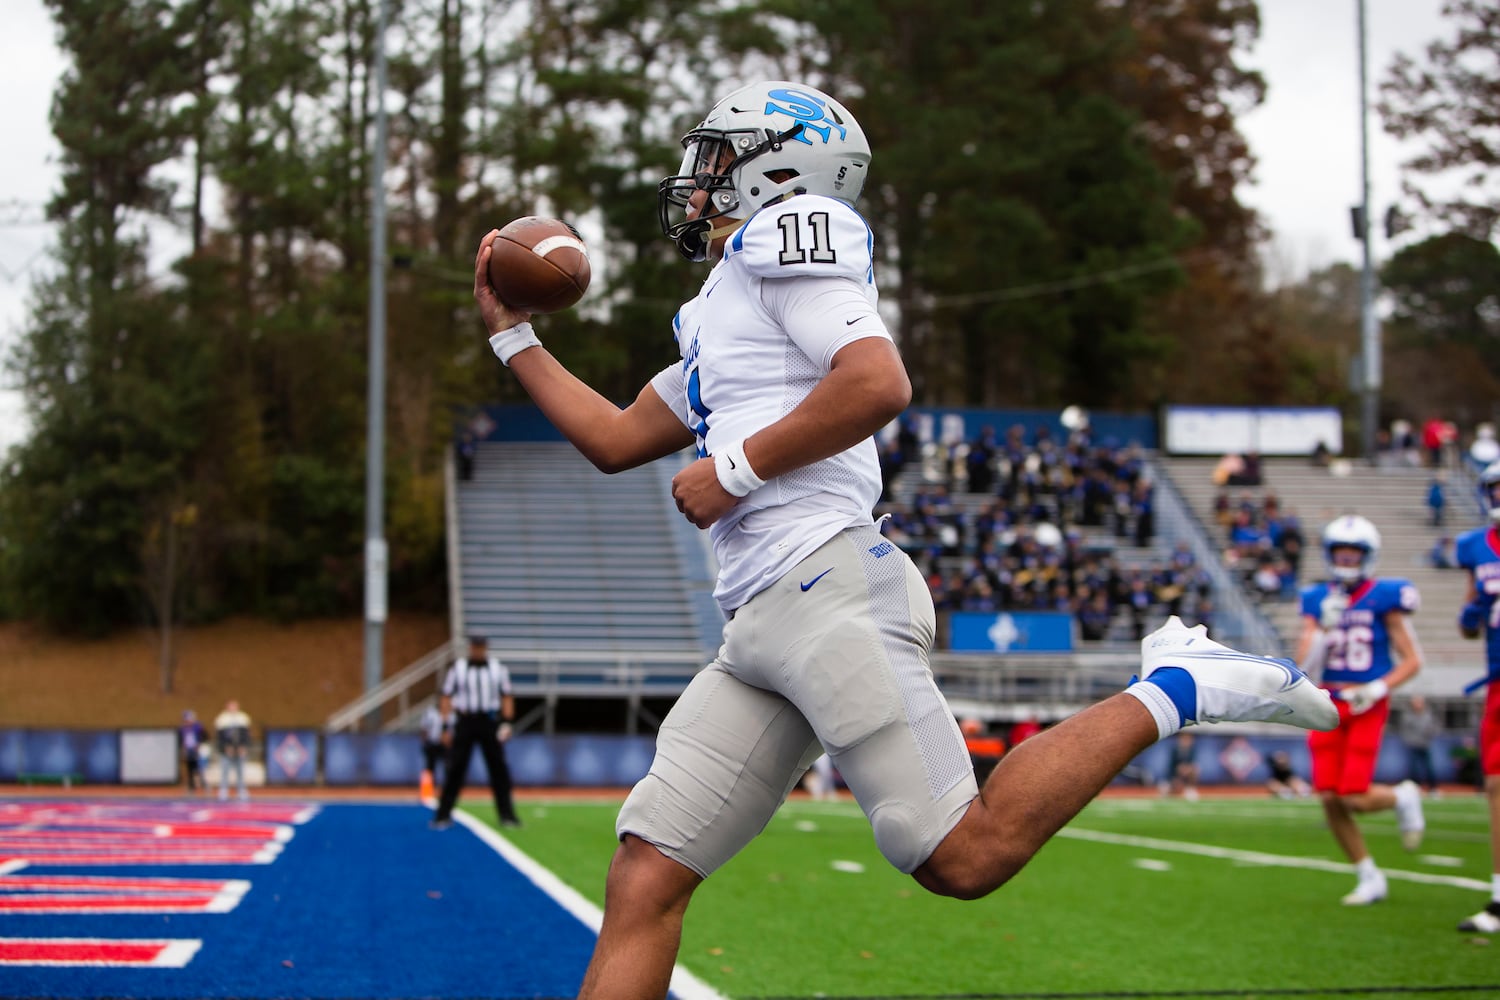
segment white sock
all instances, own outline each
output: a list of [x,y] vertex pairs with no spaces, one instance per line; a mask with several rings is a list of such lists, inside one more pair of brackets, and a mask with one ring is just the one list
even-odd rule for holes
[[1371,878],[1379,874],[1379,870],[1371,856],[1367,856],[1355,864],[1356,873],[1361,881]]
[[1492,890],[1491,901],[1500,904],[1500,873],[1494,873],[1492,876]]
[[1124,693],[1133,696],[1147,708],[1158,726],[1158,739],[1164,739],[1173,735],[1182,728],[1181,715],[1176,706],[1162,688],[1149,681],[1139,681],[1126,688]]

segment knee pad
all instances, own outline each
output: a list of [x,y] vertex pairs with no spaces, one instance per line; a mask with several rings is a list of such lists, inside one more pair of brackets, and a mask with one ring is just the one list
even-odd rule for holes
[[935,849],[941,838],[932,838],[922,813],[905,802],[888,800],[876,806],[869,818],[878,849],[891,865],[908,875],[923,864]]

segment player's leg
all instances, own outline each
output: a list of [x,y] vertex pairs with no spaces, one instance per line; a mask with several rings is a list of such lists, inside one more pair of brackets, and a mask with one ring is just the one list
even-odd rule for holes
[[474,744],[474,729],[470,716],[460,716],[455,724],[447,764],[447,771],[433,820],[434,824],[442,825],[450,822],[452,813],[466,780]]
[[691,869],[662,855],[654,846],[629,833],[623,837],[611,863],[607,880],[604,916],[599,937],[578,994],[579,1000],[618,996],[666,997],[679,948],[683,918],[692,894],[703,878]]
[[1373,782],[1389,711],[1390,702],[1386,701],[1359,715],[1348,718],[1345,724],[1347,733],[1346,756],[1339,790],[1348,808],[1357,813],[1395,810],[1402,846],[1412,852],[1419,848],[1426,828],[1420,786],[1408,779],[1393,786]]
[[[820,751],[806,720],[784,697],[742,682],[717,661],[696,675],[663,721],[651,770],[634,788],[620,811],[616,829],[621,841],[610,867],[603,924],[579,997],[664,995],[676,958],[684,912],[694,889],[761,831]],[[746,617],[739,613],[726,627],[726,649]]]
[[1395,801],[1389,787],[1372,785],[1388,705],[1382,705],[1361,715],[1354,715],[1341,699],[1337,704],[1340,717],[1340,726],[1334,732],[1310,734],[1309,745],[1314,771],[1314,785],[1318,790],[1329,828],[1344,854],[1354,866],[1357,880],[1354,888],[1340,899],[1344,905],[1370,905],[1387,897],[1387,881],[1370,852],[1355,813],[1391,807]]
[[520,825],[513,803],[511,779],[503,747],[495,733],[490,730],[480,741],[480,748],[485,760],[493,799],[496,807],[498,821],[508,825]]
[[1158,740],[1157,724],[1147,709],[1134,696],[1115,695],[1024,741],[1003,757],[961,819],[913,875],[922,886],[935,893],[969,899],[985,896],[1017,873],[1044,844],[1100,792],[1138,754]]
[[936,892],[970,899],[988,893],[1019,871],[1035,852],[1104,788],[1139,753],[1187,722],[1278,721],[1307,728],[1331,728],[1338,717],[1329,698],[1286,661],[1243,654],[1209,639],[1202,625],[1187,630],[1175,616],[1142,641],[1142,682],[1029,739],[1004,758],[959,823],[915,874],[922,885]]
[[1488,800],[1492,859],[1492,879],[1490,900],[1484,909],[1460,922],[1458,929],[1463,932],[1500,933],[1500,684],[1491,684],[1488,691],[1480,736],[1480,754],[1485,776],[1485,792]]

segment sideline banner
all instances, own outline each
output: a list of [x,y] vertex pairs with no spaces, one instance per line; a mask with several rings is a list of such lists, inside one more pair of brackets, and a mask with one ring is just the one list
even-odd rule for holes
[[1073,650],[1073,615],[1061,612],[1004,612],[998,613],[952,612],[949,624],[949,648],[954,651],[994,653],[1068,652]]

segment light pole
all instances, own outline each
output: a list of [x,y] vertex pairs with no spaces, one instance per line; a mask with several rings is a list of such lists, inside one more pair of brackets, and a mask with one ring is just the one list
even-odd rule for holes
[[[385,45],[389,0],[379,0],[375,40],[375,136],[371,167],[371,185],[369,297],[365,576],[364,689],[367,694],[381,683],[383,672],[383,629],[387,616],[388,547],[383,532],[384,508],[384,441],[386,302],[385,282],[386,230],[384,175],[386,165],[387,119],[385,107],[387,68]],[[378,722],[378,710],[370,713],[370,722]]]
[[1372,463],[1376,460],[1375,446],[1379,396],[1382,380],[1380,330],[1374,302],[1375,278],[1372,245],[1372,217],[1370,206],[1369,142],[1367,95],[1367,52],[1365,0],[1356,0],[1359,55],[1359,94],[1361,153],[1361,206],[1356,215],[1359,222],[1356,233],[1362,244],[1362,268],[1360,282],[1361,357],[1363,363],[1360,382],[1362,398],[1362,445],[1365,458]]

